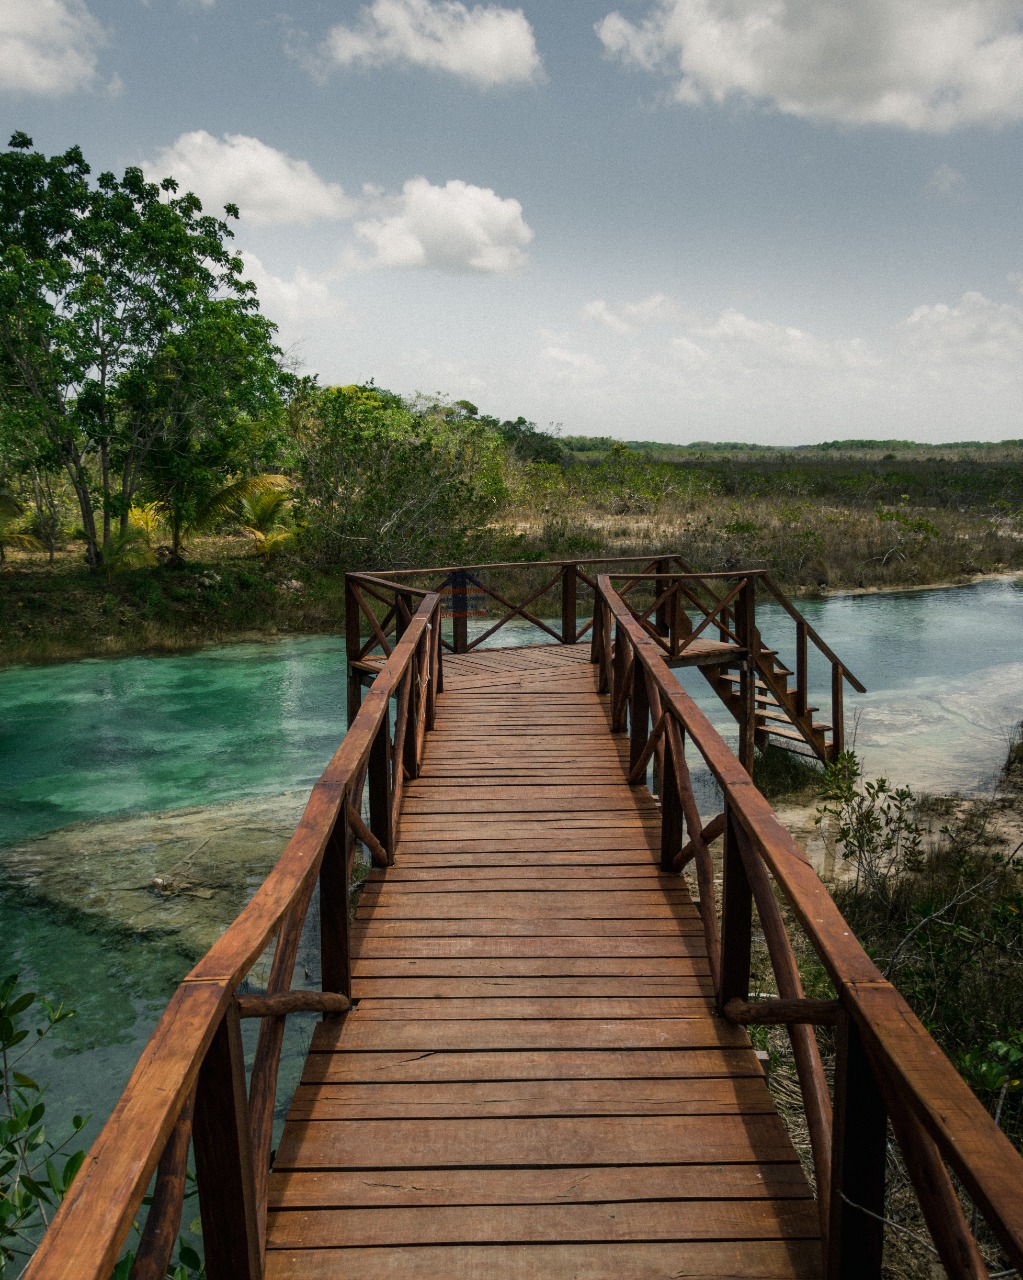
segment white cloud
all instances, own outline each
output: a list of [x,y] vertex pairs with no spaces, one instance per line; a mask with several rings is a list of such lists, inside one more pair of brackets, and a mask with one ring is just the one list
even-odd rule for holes
[[374,250],[372,265],[387,267],[423,267],[450,272],[509,273],[521,267],[526,259],[524,249],[534,234],[523,219],[520,201],[499,196],[492,190],[452,179],[442,187],[432,185],[424,176],[406,180],[401,196],[382,200],[382,216],[368,218],[355,224],[358,236]]
[[970,195],[965,176],[960,172],[947,164],[942,164],[935,169],[928,182],[926,189],[929,194],[959,204],[968,202]]
[[[792,442],[859,436],[936,440],[993,439],[1018,435],[1019,405],[1023,400],[1023,303],[994,300],[970,291],[956,301],[922,303],[876,339],[826,335],[731,307],[702,317],[675,303],[676,319],[663,326],[623,325],[627,307],[592,302],[582,309],[582,319],[600,322],[569,333],[538,335],[536,366],[544,381],[530,392],[549,395],[571,430],[673,439],[735,439]],[[1023,288],[1023,276],[1009,281]]]
[[359,26],[337,25],[330,30],[322,48],[327,58],[340,67],[402,63],[450,73],[485,88],[529,81],[539,76],[542,66],[531,27],[521,10],[476,4],[471,10],[457,0],[374,0],[361,10]]
[[160,151],[155,162],[144,165],[148,174],[155,179],[170,175],[177,179],[182,190],[193,190],[210,210],[231,202],[238,204],[242,216],[257,224],[272,225],[302,223],[353,216],[356,207],[337,183],[326,183],[305,160],[296,160],[253,137],[227,133],[221,141],[202,129],[181,135],[171,146]]
[[1004,123],[1023,119],[1023,0],[745,0],[659,0],[638,23],[613,12],[595,26],[608,55],[649,71],[672,76],[677,100],[689,103],[723,102],[733,94],[766,103],[785,113],[809,118],[941,132],[963,125]]
[[336,338],[338,330],[349,327],[352,319],[350,305],[333,289],[338,279],[332,274],[317,276],[300,266],[289,279],[276,275],[253,253],[242,253],[245,277],[255,284],[261,308],[266,316],[278,326],[277,340],[287,354],[295,356],[311,341],[321,338],[325,332]]
[[665,294],[655,294],[638,301],[624,304],[618,311],[613,310],[604,299],[598,299],[583,306],[582,316],[599,322],[614,332],[625,334],[637,326],[669,323],[680,319],[681,312],[677,304]]
[[98,79],[97,52],[106,40],[104,29],[92,15],[82,0],[3,0],[0,4],[0,90],[51,96],[57,96],[94,85]]
[[1023,310],[1015,305],[995,302],[974,291],[965,293],[955,306],[943,303],[918,306],[900,327],[899,336],[906,354],[935,381],[956,383],[965,372],[981,376],[987,381],[1020,383],[1023,360]]

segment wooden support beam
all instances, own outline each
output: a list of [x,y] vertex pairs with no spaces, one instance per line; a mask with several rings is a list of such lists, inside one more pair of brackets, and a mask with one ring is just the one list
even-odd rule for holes
[[254,994],[240,995],[236,998],[239,1016],[243,1018],[281,1017],[298,1012],[312,1012],[334,1015],[346,1012],[351,1008],[351,1002],[346,996],[339,993],[324,991],[303,991],[299,990],[270,995]]
[[841,1007],[838,1002],[805,998],[797,999],[771,999],[749,1002],[734,997],[726,1003],[721,1012],[728,1021],[742,1025],[792,1025],[801,1024],[834,1026],[838,1024],[841,1013]]
[[246,1090],[244,1055],[237,1007],[229,1005],[214,1035],[199,1072],[194,1113],[193,1138],[207,1276],[212,1280],[262,1280],[262,1262],[253,1176],[253,1162]]

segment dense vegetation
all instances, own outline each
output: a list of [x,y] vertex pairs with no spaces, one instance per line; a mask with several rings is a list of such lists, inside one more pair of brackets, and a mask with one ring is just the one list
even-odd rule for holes
[[500,420],[465,400],[406,399],[374,385],[327,387],[289,371],[231,243],[234,207],[213,218],[171,179],[148,184],[138,169],[92,178],[79,149],[48,158],[17,133],[0,157],[0,536],[0,635],[6,661],[195,644],[245,631],[337,629],[342,622],[341,573],[348,568],[679,552],[699,570],[769,565],[790,590],[810,592],[957,581],[978,573],[1023,568],[1023,443],[929,447],[896,440],[837,441],[806,449],[559,437],[522,418]]

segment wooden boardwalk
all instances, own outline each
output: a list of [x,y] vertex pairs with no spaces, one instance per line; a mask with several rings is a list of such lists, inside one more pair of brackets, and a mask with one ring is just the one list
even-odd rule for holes
[[269,1180],[266,1280],[577,1277],[597,1280],[684,1277],[815,1277],[821,1274],[818,1213],[745,1031],[715,1015],[703,928],[682,878],[659,873],[660,810],[647,791],[627,786],[628,741],[609,733],[607,704],[585,645],[466,653],[445,659],[444,687],[418,779],[406,785],[395,866],[372,874],[359,903],[352,939],[354,1010],[318,1025]]

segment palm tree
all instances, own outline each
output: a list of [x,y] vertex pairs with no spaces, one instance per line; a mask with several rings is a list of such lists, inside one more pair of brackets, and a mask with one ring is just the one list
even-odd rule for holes
[[6,553],[8,548],[22,550],[44,550],[43,544],[37,538],[23,530],[15,528],[16,523],[24,513],[23,507],[15,497],[8,492],[0,491],[0,565],[6,564]]

